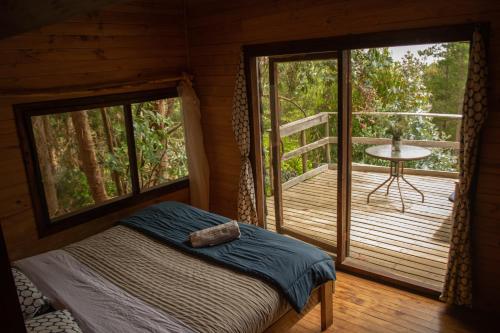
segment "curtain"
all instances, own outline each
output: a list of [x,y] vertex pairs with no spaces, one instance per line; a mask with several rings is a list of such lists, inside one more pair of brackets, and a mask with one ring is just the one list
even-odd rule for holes
[[485,43],[480,32],[476,30],[473,35],[471,46],[467,81],[463,106],[463,115],[461,129],[461,136],[459,162],[460,172],[458,189],[456,196],[452,218],[453,224],[447,272],[443,292],[441,299],[450,304],[472,306],[472,278],[471,255],[471,188],[473,177],[477,168],[477,158],[479,146],[480,129],[485,121],[487,110],[487,69]]
[[209,210],[209,166],[205,151],[201,123],[200,103],[189,79],[185,78],[178,84],[177,89],[181,100],[186,149],[187,153],[191,204],[196,207],[206,210]]
[[241,166],[238,193],[238,220],[250,224],[258,224],[256,209],[256,205],[254,183],[251,163],[249,159],[250,147],[250,135],[249,116],[246,83],[243,54],[240,55],[240,62],[237,73],[233,100],[232,125],[238,147],[240,152]]

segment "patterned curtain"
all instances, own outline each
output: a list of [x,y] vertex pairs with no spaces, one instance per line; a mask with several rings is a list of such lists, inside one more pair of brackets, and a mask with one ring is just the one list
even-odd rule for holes
[[459,182],[452,219],[453,223],[452,236],[446,278],[443,293],[440,298],[450,304],[472,306],[471,237],[471,189],[472,179],[477,167],[477,159],[480,131],[487,115],[487,69],[485,43],[480,33],[477,29],[473,35],[470,53],[468,75],[463,106],[463,116],[461,128],[461,136],[459,162],[460,172]]
[[233,99],[232,125],[236,141],[240,150],[241,166],[238,196],[238,220],[250,224],[257,224],[258,222],[256,211],[256,203],[253,176],[251,163],[249,159],[250,147],[250,132],[247,94],[243,55],[241,54],[239,67],[236,78],[235,89]]

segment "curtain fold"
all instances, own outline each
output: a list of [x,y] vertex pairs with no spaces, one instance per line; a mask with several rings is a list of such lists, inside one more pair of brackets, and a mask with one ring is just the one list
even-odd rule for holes
[[250,147],[250,135],[249,114],[247,97],[247,93],[243,53],[240,56],[240,62],[237,73],[233,100],[232,121],[232,125],[236,140],[240,153],[241,166],[238,193],[238,221],[256,225],[258,222],[256,210],[256,205],[254,183],[251,163],[249,159]]
[[468,74],[463,105],[463,116],[462,120],[459,162],[460,173],[452,219],[453,223],[447,272],[441,299],[450,304],[472,306],[472,275],[471,252],[471,212],[472,204],[471,200],[473,179],[477,166],[480,132],[481,128],[485,121],[487,112],[487,67],[485,42],[480,32],[476,30],[473,35],[470,52]]
[[177,89],[181,100],[184,130],[187,155],[190,187],[190,197],[192,205],[201,209],[209,210],[209,166],[205,151],[201,123],[200,103],[190,81],[186,78],[178,84]]

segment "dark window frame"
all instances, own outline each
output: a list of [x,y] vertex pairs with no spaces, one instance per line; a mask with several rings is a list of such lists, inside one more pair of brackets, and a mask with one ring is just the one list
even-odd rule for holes
[[[14,112],[21,149],[30,191],[32,204],[39,237],[44,237],[117,211],[133,205],[137,204],[189,187],[189,176],[159,185],[150,189],[140,189],[139,182],[139,171],[137,167],[137,161],[131,104],[167,98],[174,98],[179,97],[176,88],[161,89],[128,93],[96,96],[12,105]],[[126,132],[132,189],[131,193],[120,197],[111,199],[103,203],[94,205],[51,219],[49,215],[38,158],[32,124],[30,117],[71,112],[119,105],[123,105],[124,119]]]

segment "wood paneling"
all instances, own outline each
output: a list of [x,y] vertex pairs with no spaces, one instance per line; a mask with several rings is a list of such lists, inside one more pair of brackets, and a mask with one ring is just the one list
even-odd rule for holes
[[[84,86],[105,85],[109,83],[138,81],[156,78],[178,76],[187,69],[187,48],[185,36],[184,8],[182,0],[167,1],[155,0],[136,0],[104,8],[100,11],[41,28],[35,31],[0,40],[0,91],[60,88],[71,86]],[[65,245],[106,229],[120,218],[145,205],[165,199],[173,199],[189,203],[189,191],[185,189],[137,206],[132,206],[127,209],[39,240],[33,215],[30,195],[18,140],[12,107],[13,104],[85,96],[82,92],[78,94],[63,94],[51,97],[12,97],[0,96],[0,168],[0,221],[4,232],[10,259],[14,260]],[[106,91],[106,94],[166,87],[176,82],[158,84],[150,84]]]
[[[185,39],[183,1],[136,0],[108,7],[103,10],[0,41],[0,90],[51,88],[138,80],[161,76],[176,76],[190,66],[196,77],[196,87],[201,101],[204,136],[211,172],[211,210],[235,218],[240,159],[231,128],[231,108],[234,82],[241,44],[301,39],[475,22],[491,22],[490,60],[500,57],[500,2],[483,0],[458,0],[453,2],[425,0],[421,1],[358,0],[354,1],[328,0],[311,1],[303,0],[247,1],[187,0],[189,49]],[[12,104],[42,100],[22,97],[8,98],[0,96],[0,205],[0,217],[11,259],[16,259],[75,241],[106,228],[117,218],[137,208],[132,206],[128,211],[91,222],[41,240],[36,233],[30,198],[15,128]],[[499,310],[500,289],[497,282],[500,278],[500,198],[497,185],[500,181],[499,139],[500,63],[490,61],[490,115],[483,136],[474,219],[475,302],[482,307]],[[184,190],[169,197],[188,201],[188,191]],[[150,84],[143,89],[158,88],[162,85]],[[362,322],[347,327],[360,327]]]
[[241,45],[267,42],[292,40],[353,34],[478,22],[487,22],[491,23],[490,44],[490,116],[483,134],[483,144],[480,157],[480,167],[473,225],[474,230],[475,300],[477,306],[487,309],[493,309],[500,312],[500,288],[498,284],[500,278],[500,244],[500,197],[497,192],[500,181],[500,161],[499,157],[500,123],[499,109],[500,83],[500,64],[494,60],[500,58],[500,2],[483,0],[458,0],[453,2],[425,0],[421,1],[358,0],[354,1],[256,0],[242,2],[207,0],[188,0],[188,29],[191,63],[201,101],[204,134],[211,171],[211,207],[214,211],[232,217],[236,216],[237,187],[239,174],[239,156],[231,128],[231,100],[240,49]]
[[91,12],[97,10],[110,4],[126,0],[100,0],[76,2],[69,0],[60,0],[56,2],[48,0],[18,0],[16,1],[3,1],[0,5],[0,38],[17,34],[51,23],[60,21],[73,15],[81,14]]

